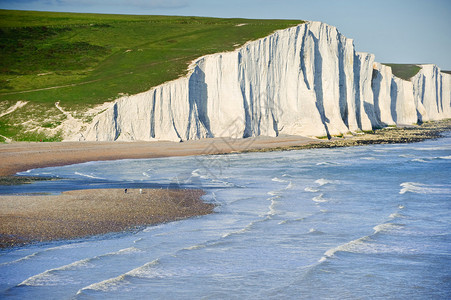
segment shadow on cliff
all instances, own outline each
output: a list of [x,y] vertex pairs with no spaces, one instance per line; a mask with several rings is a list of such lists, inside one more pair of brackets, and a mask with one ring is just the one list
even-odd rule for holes
[[396,123],[397,123],[397,113],[396,109],[398,97],[398,88],[396,83],[394,79],[392,79],[391,82],[391,105],[390,107],[393,121]]
[[[210,127],[210,121],[208,117],[208,86],[205,81],[205,74],[203,70],[197,65],[194,71],[189,80],[189,114],[190,118],[189,121],[190,123],[187,130],[193,126],[199,127],[199,125],[196,121],[195,125],[191,123],[192,119],[191,116],[197,112],[197,116],[199,121],[204,128],[207,132],[207,137],[213,137]],[[200,134],[200,127],[196,131],[198,135]],[[199,135],[197,138],[201,138]],[[187,136],[189,135],[187,132]]]
[[323,60],[319,48],[319,39],[312,34],[311,36],[314,41],[314,65],[315,69],[314,84],[314,88],[316,96],[316,106],[320,114],[321,120],[325,128],[328,139],[332,138],[331,137],[329,130],[327,125],[330,121],[325,114],[323,94],[322,79],[322,70]]

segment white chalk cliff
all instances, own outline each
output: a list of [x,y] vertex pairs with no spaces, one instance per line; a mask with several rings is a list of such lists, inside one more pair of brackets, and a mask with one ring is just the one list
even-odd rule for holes
[[204,56],[194,61],[190,66],[188,75],[136,95],[123,97],[112,103],[109,108],[95,117],[85,130],[69,137],[67,139],[104,141],[125,140],[163,140],[180,141],[213,137],[231,137],[238,138],[262,135],[275,136],[282,134],[310,136],[329,136],[399,124],[412,124],[421,121],[451,118],[450,93],[451,75],[443,73],[434,65],[422,65],[418,74],[408,81],[393,76],[391,68],[374,61],[374,55],[356,52],[352,40],[341,35],[336,28],[320,22],[307,22],[298,26],[278,31],[264,38],[250,42],[235,51]]

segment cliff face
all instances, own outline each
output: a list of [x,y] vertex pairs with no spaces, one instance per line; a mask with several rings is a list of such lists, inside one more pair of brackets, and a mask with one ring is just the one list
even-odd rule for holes
[[423,64],[421,71],[408,82],[392,75],[391,68],[374,62],[374,55],[355,51],[353,41],[340,34],[336,28],[319,22],[308,22],[299,26],[279,31],[265,38],[248,43],[235,51],[205,56],[193,62],[187,76],[161,85],[143,93],[118,99],[107,110],[95,117],[86,130],[68,139],[109,141],[118,140],[167,140],[178,141],[211,137],[233,137],[238,138],[262,135],[275,136],[282,134],[313,136],[333,135],[397,124],[410,124],[422,121],[442,119],[451,117],[450,97],[451,75],[441,73],[437,66]]

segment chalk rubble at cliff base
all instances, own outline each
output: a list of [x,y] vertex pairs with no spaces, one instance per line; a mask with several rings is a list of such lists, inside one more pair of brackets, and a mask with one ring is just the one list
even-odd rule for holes
[[83,132],[66,132],[66,140],[115,141],[141,140],[146,141],[162,140],[181,141],[214,137],[226,137],[239,138],[263,135],[268,136],[277,136],[281,134],[311,136],[330,136],[374,129],[392,125],[403,125],[451,117],[450,97],[451,75],[444,73],[435,65],[420,65],[421,69],[414,77],[407,81],[393,75],[390,67],[376,62],[373,54],[356,52],[353,41],[341,35],[335,27],[319,22],[307,22],[298,26],[278,31],[264,38],[250,42],[234,51],[204,56],[196,60],[190,65],[188,75],[136,95],[123,97],[110,104],[106,110],[95,117]]

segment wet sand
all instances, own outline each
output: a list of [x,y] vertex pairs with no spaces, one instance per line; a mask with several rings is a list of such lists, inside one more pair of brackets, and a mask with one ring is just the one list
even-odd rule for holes
[[151,158],[177,156],[182,156],[242,152],[248,150],[256,150],[284,146],[284,147],[314,143],[318,143],[319,140],[296,136],[287,136],[283,137],[260,137],[243,139],[218,138],[184,142],[180,143],[163,141],[155,142],[72,142],[34,143],[18,142],[7,144],[0,144],[0,176],[12,175],[19,172],[41,167],[58,166],[91,161],[143,158]]
[[142,226],[173,221],[213,213],[214,204],[202,202],[201,197],[205,193],[200,190],[143,189],[141,194],[138,189],[129,189],[125,194],[123,189],[98,189],[96,190],[80,190],[63,192],[61,195],[17,196],[4,195],[0,196],[0,248],[18,246],[30,243],[66,239],[71,239],[133,229]]
[[220,138],[206,139],[179,143],[163,141],[155,142],[71,142],[33,143],[19,142],[8,144],[0,144],[0,176],[14,175],[15,173],[41,167],[58,166],[91,161],[143,158],[215,154],[221,154],[241,152],[270,151],[291,150],[296,149],[341,147],[373,144],[418,142],[427,139],[439,137],[441,132],[451,130],[451,119],[442,121],[426,123],[420,126],[409,126],[394,128],[389,127],[367,134],[357,134],[340,137],[335,137],[330,140],[326,139],[316,139],[298,136],[260,137],[241,139]]

